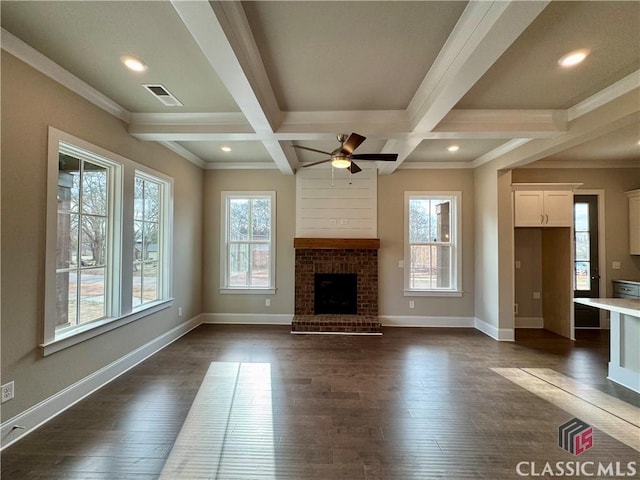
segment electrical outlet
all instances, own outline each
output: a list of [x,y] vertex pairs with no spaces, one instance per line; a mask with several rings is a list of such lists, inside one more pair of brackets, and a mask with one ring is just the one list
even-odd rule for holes
[[516,314],[517,316],[518,312],[518,305],[516,302],[514,305],[514,314]]
[[518,260],[516,260],[515,263],[515,267],[516,269],[520,269],[521,267],[521,262]]
[[3,403],[14,398],[14,381],[13,381],[1,386],[1,402]]
[[415,305],[414,301],[412,300],[410,300],[409,303],[409,307],[410,309],[414,309]]
[[268,298],[266,299],[265,300],[265,305],[266,307],[270,307],[271,303],[270,299]]
[[398,267],[400,268],[404,268],[404,260],[399,260],[398,263]]
[[541,297],[541,296],[540,292],[535,292],[534,290],[533,295],[533,299],[540,299]]
[[178,317],[182,317],[183,313],[183,311],[182,307],[178,307]]
[[617,261],[613,261],[612,264],[612,269],[618,270],[621,269],[621,262]]

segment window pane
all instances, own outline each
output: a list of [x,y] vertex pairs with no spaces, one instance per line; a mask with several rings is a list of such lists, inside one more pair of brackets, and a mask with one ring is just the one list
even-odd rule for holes
[[57,234],[56,269],[62,269],[71,268],[76,265],[78,254],[78,215],[74,215],[58,213]]
[[80,234],[81,244],[80,243],[81,266],[104,266],[106,261],[106,241],[107,225],[106,218],[87,215],[83,215],[81,219],[82,227]]
[[576,232],[581,231],[589,231],[589,204],[585,203],[576,203],[574,206],[574,227]]
[[269,240],[271,225],[271,214],[270,199],[254,199],[252,203],[252,241],[267,241]]
[[145,183],[145,195],[144,220],[150,221],[157,222],[159,218],[160,200],[160,192],[159,185],[153,182],[147,181]]
[[56,274],[56,308],[57,312],[56,321],[56,328],[63,327],[76,324],[77,290],[76,273],[75,272],[64,272]]
[[144,220],[144,191],[145,183],[141,178],[136,177],[134,187],[134,220]]
[[106,315],[105,308],[105,268],[97,268],[95,269],[88,269],[80,271],[80,294],[79,317],[79,323],[84,323],[104,317]]
[[591,289],[590,284],[590,262],[575,262],[575,289],[578,290],[587,290],[587,291]]
[[430,220],[430,203],[428,199],[419,199],[415,198],[409,200],[409,234],[411,243],[418,242],[429,242]]
[[79,205],[80,161],[76,158],[63,154],[59,154],[58,192],[58,211],[70,211],[77,212]]
[[447,246],[425,245],[413,245],[411,251],[410,288],[419,289],[441,289],[451,288],[451,247]]
[[433,223],[435,230],[432,235],[436,242],[450,242],[450,206],[451,204],[449,200],[439,200],[437,199],[432,201],[432,205],[431,216],[437,220]]
[[133,267],[133,272],[132,279],[133,277],[132,294],[132,307],[136,307],[142,304],[142,290],[143,292],[142,284],[144,264],[140,262],[134,262]]
[[248,286],[248,272],[249,264],[248,260],[249,256],[249,244],[231,244],[229,252],[229,286]]
[[447,246],[434,246],[432,252],[432,259],[433,265],[432,265],[436,272],[435,285],[432,285],[432,288],[451,288],[451,247]]
[[587,232],[575,232],[575,261],[590,261],[590,234]]
[[134,247],[134,260],[142,260],[143,242],[143,232],[144,226],[143,228],[144,222],[135,221],[133,225]]
[[142,303],[145,303],[157,300],[159,288],[158,287],[159,282],[158,269],[158,262],[152,260],[152,262],[143,263],[141,279],[142,277]]
[[107,212],[108,204],[107,192],[108,172],[106,168],[85,161],[84,164],[81,183],[82,183],[82,212],[88,214],[100,215],[105,216]]
[[432,254],[431,246],[415,245],[411,247],[410,288],[418,289],[428,289],[432,288],[432,278],[435,273],[432,269],[431,252]]
[[152,260],[158,260],[158,224],[146,222],[143,225],[143,234],[141,246],[141,258],[143,261]]
[[229,205],[229,239],[232,241],[241,241],[248,240],[249,236],[249,210],[250,202],[246,199],[231,199]]
[[260,244],[251,246],[251,285],[265,287],[269,285],[269,245]]

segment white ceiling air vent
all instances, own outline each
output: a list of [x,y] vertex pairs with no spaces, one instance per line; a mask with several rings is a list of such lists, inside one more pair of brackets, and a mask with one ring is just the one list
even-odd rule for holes
[[143,88],[144,87],[155,97],[166,106],[173,107],[179,106],[183,106],[183,104],[161,84],[143,84]]

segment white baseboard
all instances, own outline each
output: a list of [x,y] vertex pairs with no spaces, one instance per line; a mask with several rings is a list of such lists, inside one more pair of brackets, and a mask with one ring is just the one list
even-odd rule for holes
[[293,318],[293,314],[271,314],[255,313],[251,314],[229,313],[207,313],[202,315],[202,323],[211,324],[230,324],[275,325],[291,325]]
[[382,325],[392,327],[446,327],[469,328],[474,328],[474,319],[471,317],[439,317],[433,316],[429,317],[425,316],[398,316],[392,315],[390,316],[384,315],[379,316]]
[[474,324],[475,328],[479,330],[483,333],[498,341],[514,341],[515,339],[514,329],[508,329],[504,328],[500,329],[495,326],[488,323],[480,319],[474,318]]
[[540,329],[544,328],[544,319],[541,317],[514,317],[515,328],[523,328]]
[[[7,447],[100,388],[105,385],[198,326],[202,323],[202,316],[200,315],[187,321],[95,372],[87,376],[3,423],[0,427],[0,434],[2,441],[1,450]],[[21,428],[13,428],[17,425]]]

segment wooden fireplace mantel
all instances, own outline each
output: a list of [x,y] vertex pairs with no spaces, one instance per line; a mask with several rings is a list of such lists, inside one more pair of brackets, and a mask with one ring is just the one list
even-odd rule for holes
[[294,249],[380,249],[380,239],[375,238],[294,238]]

